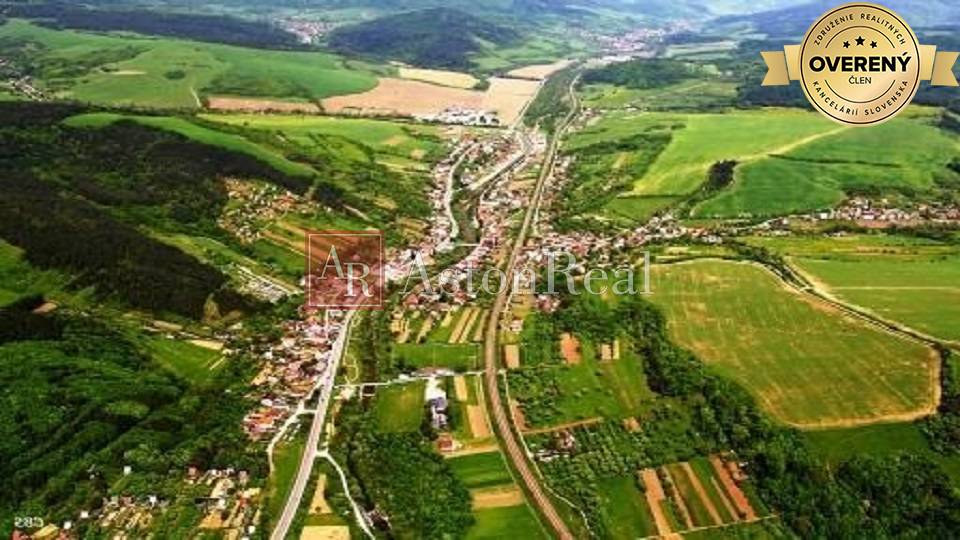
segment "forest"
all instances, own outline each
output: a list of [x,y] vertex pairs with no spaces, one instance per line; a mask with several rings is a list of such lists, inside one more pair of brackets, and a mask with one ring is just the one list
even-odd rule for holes
[[302,48],[294,35],[265,22],[250,21],[228,16],[191,14],[130,9],[93,9],[70,2],[49,2],[40,4],[0,3],[0,10],[5,9],[8,17],[33,19],[37,24],[56,29],[70,29],[94,31],[120,31],[151,35],[174,37],[202,41],[263,48],[284,49]]
[[214,300],[222,313],[254,307],[245,299],[225,287],[226,277],[220,271],[144,234],[137,226],[148,223],[162,229],[217,234],[216,219],[226,199],[220,175],[266,179],[300,192],[307,190],[307,180],[286,176],[248,156],[188,141],[183,137],[126,122],[100,129],[67,128],[59,122],[79,109],[69,106],[2,104],[0,114],[0,238],[25,250],[26,261],[42,269],[63,269],[76,277],[74,288],[95,287],[100,296],[118,296],[131,305],[154,311],[167,311],[195,319],[203,317],[209,298]]
[[515,31],[483,20],[458,10],[443,8],[436,8],[389,16],[337,29],[329,36],[329,45],[336,51],[347,54],[364,55],[379,59],[397,60],[420,67],[467,70],[474,66],[469,56],[482,50],[478,40],[482,40],[498,45],[514,42],[519,36]]
[[660,58],[648,59],[644,58],[612,64],[601,68],[589,70],[583,74],[583,82],[589,84],[611,84],[628,88],[641,90],[666,87],[695,77],[696,73],[689,64],[675,60]]
[[[91,317],[73,314],[48,315],[51,320],[21,324],[31,304],[0,309],[0,329],[17,324],[23,331],[0,340],[0,379],[7,396],[0,415],[0,512],[7,527],[10,515],[41,515],[56,519],[75,518],[76,509],[96,508],[104,497],[123,495],[141,497],[151,494],[166,500],[174,498],[181,489],[186,468],[237,467],[261,474],[265,465],[262,457],[248,451],[247,439],[240,428],[240,418],[248,406],[242,392],[227,390],[248,376],[249,365],[236,359],[209,386],[189,387],[155,364],[128,336]],[[131,466],[132,474],[121,478],[123,465]]]
[[378,509],[389,519],[390,523],[374,520],[374,525],[385,531],[388,527],[392,536],[399,538],[461,538],[474,522],[471,507],[470,493],[441,456],[435,452],[430,442],[419,431],[399,433],[384,433],[376,431],[370,415],[364,412],[365,403],[358,400],[352,400],[343,404],[338,417],[338,426],[333,445],[334,452],[341,456],[359,485],[359,493],[355,494],[367,510]]

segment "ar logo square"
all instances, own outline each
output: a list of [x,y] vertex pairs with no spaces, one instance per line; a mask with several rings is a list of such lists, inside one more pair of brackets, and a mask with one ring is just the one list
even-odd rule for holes
[[384,248],[382,231],[306,231],[306,264],[305,293],[307,306],[313,308],[327,308],[348,310],[363,309],[382,309],[384,284]]

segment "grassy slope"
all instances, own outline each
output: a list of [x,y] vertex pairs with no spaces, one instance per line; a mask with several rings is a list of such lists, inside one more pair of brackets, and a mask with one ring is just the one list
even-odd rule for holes
[[[70,98],[101,104],[129,104],[169,108],[194,108],[198,106],[195,94],[217,93],[278,98],[320,99],[328,96],[366,91],[377,84],[373,73],[348,69],[338,57],[327,53],[271,51],[181,40],[100,34],[45,29],[20,20],[13,20],[0,27],[0,41],[37,43],[44,48],[39,54],[40,79],[48,83],[54,79],[70,88],[64,94]],[[81,73],[49,69],[57,64],[81,64],[92,69]],[[183,78],[167,78],[166,73],[178,70],[183,72]]]
[[696,190],[705,179],[708,168],[717,161],[728,159],[737,159],[774,152],[801,139],[836,129],[835,125],[813,113],[785,110],[765,110],[663,117],[684,124],[684,128],[676,132],[670,145],[654,164],[646,176],[636,184],[635,193],[645,195],[663,195],[688,194]]
[[914,111],[913,117],[902,117],[871,129],[849,129],[798,147],[784,154],[785,158],[771,157],[750,163],[739,169],[733,186],[697,208],[696,214],[704,216],[734,216],[744,213],[763,215],[780,214],[833,206],[841,201],[850,189],[865,186],[886,188],[907,187],[922,191],[932,187],[937,176],[946,172],[945,168],[957,151],[957,138],[933,126],[929,118],[930,111],[921,109]]
[[183,118],[124,115],[112,113],[89,113],[70,117],[64,122],[71,127],[102,127],[121,120],[129,120],[158,129],[174,132],[199,142],[247,154],[270,165],[280,171],[293,176],[315,176],[316,172],[312,167],[291,161],[286,158],[240,136],[217,131],[194,124]]
[[653,517],[642,492],[637,486],[636,479],[629,477],[620,477],[601,481],[600,498],[602,515],[611,538],[621,540],[640,538],[655,535],[657,532]]
[[740,382],[757,396],[762,407],[782,420],[810,427],[838,422],[860,422],[876,420],[886,415],[918,412],[928,405],[933,391],[929,368],[937,362],[929,349],[895,337],[849,319],[823,304],[815,303],[784,288],[775,277],[756,266],[716,261],[702,261],[688,264],[655,267],[652,300],[665,309],[673,337],[681,344],[692,349],[709,365]]
[[903,323],[915,329],[942,339],[960,341],[960,250],[955,246],[922,239],[877,235],[822,239],[807,238],[773,239],[756,238],[749,241],[791,257],[794,263],[839,299],[870,310],[885,318]]
[[926,438],[916,423],[901,423],[899,424],[887,424],[847,429],[816,431],[805,434],[815,452],[831,463],[839,463],[856,456],[865,454],[882,456],[905,452],[928,456],[939,464],[950,477],[954,485],[960,485],[960,456],[946,457],[933,451],[929,446]]

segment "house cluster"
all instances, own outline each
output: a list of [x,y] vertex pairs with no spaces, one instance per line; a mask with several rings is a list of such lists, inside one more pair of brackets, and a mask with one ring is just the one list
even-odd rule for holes
[[415,115],[415,119],[423,122],[482,127],[498,127],[502,124],[496,112],[476,109],[457,107],[449,107],[438,113]]
[[228,272],[238,283],[237,291],[250,295],[260,300],[275,304],[287,297],[298,293],[299,289],[290,285],[269,277],[258,274],[241,265],[233,264],[228,267]]
[[[438,278],[438,282],[429,289],[419,286],[404,299],[403,304],[407,309],[422,310],[432,313],[443,312],[476,299],[482,277],[482,269],[496,263],[499,251],[507,235],[511,222],[511,216],[523,207],[525,198],[523,194],[530,187],[512,185],[508,182],[501,182],[491,188],[482,196],[478,205],[476,218],[480,238],[467,255],[456,263],[444,269]],[[472,291],[459,285],[470,279],[474,285]]]
[[462,185],[471,191],[476,192],[491,182],[508,174],[512,171],[524,168],[528,162],[524,161],[527,156],[526,147],[534,143],[527,139],[525,134],[517,132],[513,137],[498,137],[486,140],[477,147],[477,158],[474,162],[473,167],[463,171],[460,180]]
[[564,429],[554,433],[551,441],[544,447],[539,449],[534,452],[534,459],[543,462],[548,462],[561,457],[571,455],[575,453],[577,449],[577,441],[575,436],[571,430]]
[[330,362],[333,344],[343,329],[343,312],[328,311],[326,315],[306,312],[303,318],[285,321],[282,325],[284,335],[278,342],[254,344],[251,351],[263,360],[261,370],[251,383],[259,400],[258,406],[246,415],[243,422],[245,432],[254,440],[260,440],[276,431],[296,410],[298,403],[314,389],[320,377],[325,374]]
[[881,228],[891,226],[910,226],[922,223],[960,223],[960,206],[936,203],[928,204],[916,204],[896,205],[885,199],[876,201],[866,198],[856,197],[848,200],[835,209],[811,213],[804,217],[813,221],[851,221],[863,226]]
[[187,484],[209,489],[207,494],[196,498],[195,503],[204,515],[199,525],[200,529],[219,532],[225,538],[235,540],[248,537],[256,532],[257,524],[260,520],[260,513],[258,501],[261,489],[254,487],[248,487],[250,477],[246,471],[229,468],[224,470],[215,469],[204,472],[199,471],[194,467],[189,467],[187,474]]
[[300,43],[305,44],[316,44],[323,36],[331,31],[335,27],[335,23],[324,21],[313,21],[297,19],[287,19],[279,22],[280,27],[286,31],[296,36]]
[[218,219],[219,226],[239,239],[242,243],[249,244],[260,238],[265,224],[273,222],[299,207],[302,202],[296,195],[271,184],[261,184],[233,178],[224,178],[228,198],[233,202],[221,215]]

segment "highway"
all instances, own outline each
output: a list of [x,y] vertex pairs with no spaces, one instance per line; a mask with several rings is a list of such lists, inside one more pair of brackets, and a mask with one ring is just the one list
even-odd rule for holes
[[284,540],[295,517],[318,455],[318,447],[323,430],[330,400],[332,396],[337,372],[348,342],[349,328],[356,311],[350,311],[342,322],[342,327],[331,349],[330,362],[320,379],[316,387],[320,393],[317,407],[314,412],[314,416],[296,477],[289,493],[282,513],[271,535],[271,540]]
[[[572,540],[573,536],[543,488],[513,430],[507,410],[502,401],[499,390],[498,357],[498,337],[500,320],[509,300],[511,292],[507,286],[496,296],[486,330],[484,342],[485,386],[496,429],[508,458],[519,475],[532,502],[546,520],[556,537],[562,540]],[[514,275],[517,260],[522,251],[541,200],[546,181],[551,176],[560,139],[567,126],[580,108],[574,89],[578,77],[571,83],[569,91],[573,105],[570,112],[559,126],[548,147],[532,198],[525,213],[523,222],[512,247],[505,270],[507,276]]]

